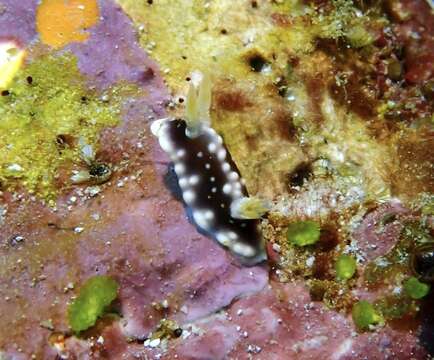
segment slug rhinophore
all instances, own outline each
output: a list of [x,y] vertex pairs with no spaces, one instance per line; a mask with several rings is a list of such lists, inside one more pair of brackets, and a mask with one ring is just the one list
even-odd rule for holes
[[246,188],[237,168],[225,146],[222,138],[210,125],[211,83],[208,77],[201,74],[195,73],[192,79],[186,101],[186,114],[185,119],[161,119],[154,122],[151,126],[152,133],[157,136],[161,147],[167,153],[174,164],[174,168],[186,207],[195,223],[201,230],[224,246],[228,248],[246,265],[253,265],[265,259],[264,245],[259,228],[259,218],[267,211],[267,207],[263,201],[255,197],[249,197]]

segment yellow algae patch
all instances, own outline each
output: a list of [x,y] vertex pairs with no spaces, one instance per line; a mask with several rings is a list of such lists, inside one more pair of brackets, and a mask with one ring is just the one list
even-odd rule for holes
[[[289,27],[280,27],[275,24],[274,15],[283,12],[282,16],[301,14],[303,6],[295,0],[287,1],[285,6],[274,5],[270,2],[261,2],[260,10],[253,8],[250,1],[223,0],[219,1],[195,0],[181,0],[177,1],[165,0],[154,1],[150,6],[146,2],[131,0],[118,0],[118,2],[137,24],[142,26],[141,43],[159,63],[169,84],[174,90],[186,92],[185,77],[195,70],[212,73],[214,78],[220,76],[233,76],[238,79],[244,79],[255,82],[259,85],[264,84],[263,79],[252,73],[248,64],[247,57],[250,53],[260,52],[264,57],[271,60],[272,54],[280,56],[272,61],[279,66],[286,66],[286,51],[306,51],[311,49],[312,34],[301,21],[297,20]],[[281,70],[272,68],[273,73]]]
[[119,99],[115,88],[102,95],[85,87],[85,80],[78,70],[75,57],[68,53],[61,56],[51,55],[39,58],[19,71],[5,93],[0,96],[0,184],[2,188],[12,189],[18,185],[24,186],[28,191],[33,192],[48,200],[54,199],[57,191],[55,184],[59,167],[65,164],[81,162],[81,153],[78,145],[80,141],[90,145],[96,150],[99,133],[104,127],[117,125],[119,118]]
[[82,42],[88,40],[89,34],[86,29],[97,24],[99,17],[99,10],[97,0],[43,0],[38,8],[36,18],[36,26],[41,38],[42,42],[55,48],[60,48],[72,42]]
[[[184,79],[194,70],[207,71],[216,77],[223,76],[253,82],[260,86],[267,82],[250,71],[247,61],[249,56],[258,53],[273,64],[262,73],[270,78],[281,75],[286,70],[288,55],[297,57],[310,56],[315,47],[316,38],[331,38],[348,37],[348,33],[354,30],[355,20],[360,27],[366,19],[365,15],[356,18],[352,0],[336,0],[332,2],[335,8],[328,16],[318,15],[312,7],[299,0],[272,1],[224,0],[215,1],[203,0],[161,0],[150,2],[131,0],[116,0],[141,28],[141,43],[159,63],[169,84],[174,90],[186,92]],[[368,42],[367,38],[354,40],[359,45]]]
[[6,88],[20,68],[23,62],[25,55],[25,50],[19,48],[19,47],[15,42],[11,41],[0,42],[0,89]]

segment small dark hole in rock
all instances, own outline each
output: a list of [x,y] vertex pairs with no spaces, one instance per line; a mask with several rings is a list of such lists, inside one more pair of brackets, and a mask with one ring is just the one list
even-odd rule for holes
[[304,182],[310,178],[312,174],[312,168],[310,163],[303,163],[299,165],[298,165],[294,171],[290,173],[288,177],[290,187],[294,187],[299,186],[303,186]]
[[110,171],[109,167],[105,164],[101,163],[97,164],[95,164],[91,166],[89,170],[89,174],[93,176],[100,177],[107,175]]
[[141,76],[141,80],[145,82],[149,81],[153,79],[155,75],[154,70],[152,68],[148,68],[142,72]]
[[252,56],[248,59],[248,61],[249,65],[253,72],[261,72],[267,63],[266,59],[262,56],[260,54],[256,54]]
[[178,338],[179,337],[181,336],[183,332],[182,328],[178,328],[174,330],[174,336]]
[[60,134],[56,136],[56,142],[58,147],[60,148],[64,148],[67,146],[71,147],[74,145],[74,141],[75,141],[73,136],[66,134]]
[[24,242],[24,237],[19,235],[15,235],[11,237],[8,242],[10,246],[14,247],[19,245],[20,244]]

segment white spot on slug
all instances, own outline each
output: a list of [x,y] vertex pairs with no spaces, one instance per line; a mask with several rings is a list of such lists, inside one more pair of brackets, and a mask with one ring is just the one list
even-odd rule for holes
[[223,193],[228,194],[230,194],[232,190],[232,186],[231,185],[227,183],[227,184],[224,185],[222,191],[223,189]]
[[177,175],[180,176],[178,175],[183,175],[185,173],[185,169],[186,170],[184,165],[180,163],[176,164],[175,163],[174,169]]
[[198,184],[200,179],[198,175],[194,175],[190,177],[189,180],[189,184],[193,186]]
[[207,210],[204,215],[207,220],[211,220],[214,219],[214,214],[211,210]]
[[226,156],[227,153],[225,149],[221,148],[217,153],[217,156],[218,160],[222,161],[225,160]]
[[182,188],[186,188],[188,185],[188,180],[185,178],[180,178],[178,182],[180,187]]
[[216,238],[218,242],[225,246],[230,246],[231,242],[227,235],[222,232],[216,234]]
[[172,153],[174,149],[173,146],[172,142],[166,137],[164,136],[160,136],[159,139],[159,143],[161,147],[164,151],[168,153]]
[[209,228],[209,220],[211,220],[206,217],[206,211],[201,210],[197,210],[193,212],[193,217],[198,226],[206,230]]
[[176,155],[180,158],[184,156],[185,156],[186,152],[184,149],[181,149],[177,151]]
[[229,164],[230,163],[224,162],[222,166],[222,170],[225,172],[229,172],[231,168]]
[[211,154],[212,153],[216,152],[217,148],[217,147],[215,143],[210,143],[208,146],[208,150]]
[[243,194],[242,194],[241,190],[237,189],[236,188],[233,192],[233,196],[236,198],[242,197]]
[[206,131],[211,137],[216,138],[218,137],[218,134],[217,133],[213,128],[209,127],[206,130]]
[[246,257],[251,257],[255,255],[255,253],[254,249],[250,246],[246,244],[240,243],[236,243],[232,245],[231,249],[236,253],[239,255]]
[[151,125],[151,131],[154,136],[159,137],[160,137],[161,134],[160,133],[161,129],[164,127],[169,120],[168,118],[165,118],[154,121]]
[[234,240],[238,239],[238,236],[235,232],[231,231],[228,233],[228,235],[231,240]]
[[195,199],[195,194],[190,190],[188,190],[183,193],[183,197],[184,201],[188,204],[192,203]]
[[235,181],[239,179],[239,177],[238,173],[237,173],[234,171],[233,171],[229,174],[228,178],[233,181]]

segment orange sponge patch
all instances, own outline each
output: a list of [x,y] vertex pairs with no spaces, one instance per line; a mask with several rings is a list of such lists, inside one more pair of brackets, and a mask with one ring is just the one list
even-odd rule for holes
[[89,34],[86,30],[97,23],[99,18],[98,0],[42,0],[38,8],[36,18],[36,26],[42,42],[55,48],[60,48],[72,42],[81,42],[88,40]]

